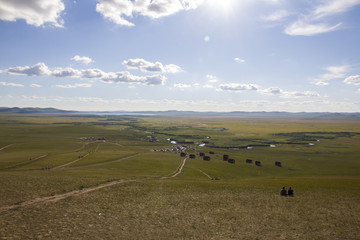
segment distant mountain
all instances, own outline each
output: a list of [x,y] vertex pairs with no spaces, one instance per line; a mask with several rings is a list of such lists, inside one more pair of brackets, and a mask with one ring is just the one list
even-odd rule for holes
[[227,117],[250,118],[284,118],[307,119],[319,119],[317,118],[326,119],[360,119],[360,113],[342,113],[320,112],[300,112],[296,113],[284,112],[264,112],[266,111],[252,112],[237,111],[231,112],[207,112],[185,111],[170,110],[166,111],[70,111],[62,110],[54,108],[20,108],[16,107],[12,108],[0,107],[0,114],[68,114],[91,115],[121,115],[125,116],[128,115],[134,116],[138,115],[145,116],[149,115],[181,117]]
[[319,118],[324,119],[330,118],[333,119],[356,118],[360,118],[360,113],[342,113],[320,112],[300,112],[296,113],[286,112],[275,112],[277,111],[269,112],[262,111],[258,112],[247,112],[243,111],[225,112],[205,112],[183,111],[178,111],[170,110],[172,111],[146,112],[137,112],[143,114],[155,115],[174,116],[205,116],[212,117],[210,116],[219,117],[227,117],[250,118],[287,118],[310,119],[315,119]]
[[74,111],[69,111],[61,110],[54,108],[20,108],[16,107],[12,108],[0,107],[0,114],[66,114],[77,113]]

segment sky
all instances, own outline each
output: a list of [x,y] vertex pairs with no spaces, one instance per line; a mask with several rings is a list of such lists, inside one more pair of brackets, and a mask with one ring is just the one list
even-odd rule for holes
[[228,112],[233,111],[342,112],[360,112],[360,0],[85,0],[0,0],[0,107],[53,107],[68,110],[99,111],[163,111],[168,110]]

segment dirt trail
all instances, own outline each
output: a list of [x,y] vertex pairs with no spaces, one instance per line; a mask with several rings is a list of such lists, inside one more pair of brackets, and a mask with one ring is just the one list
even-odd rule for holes
[[[91,154],[89,153],[85,154],[85,155],[74,160],[65,164],[58,166],[53,168],[52,170],[54,170],[66,167],[67,166],[77,162],[83,159],[89,155]],[[93,151],[96,152],[97,152],[99,148],[100,144],[99,144],[95,147],[97,148]]]
[[108,142],[106,143],[114,145],[121,147],[123,147],[123,145],[118,143],[114,143]]
[[83,143],[83,145],[79,148],[75,150],[75,152],[82,151],[84,149],[86,145],[91,144],[89,143]]
[[51,170],[54,170],[66,167],[67,166],[79,161],[83,159],[89,155],[91,154],[89,153],[87,153],[87,154],[81,157],[82,158],[77,158],[77,159],[65,164],[52,168]]
[[[134,179],[132,180],[120,180],[112,181],[107,183],[92,187],[85,188],[80,190],[76,190],[62,194],[60,194],[52,196],[45,197],[41,197],[31,200],[23,202],[19,204],[11,205],[0,207],[0,213],[14,209],[20,208],[42,203],[56,202],[63,199],[73,196],[75,196],[87,193],[101,189],[119,184],[121,184],[131,182],[137,182],[142,180],[140,179],[136,180]],[[183,168],[186,162],[187,158],[185,158],[181,163],[175,172],[169,177],[162,177],[162,179],[167,178],[173,178],[180,174],[183,170]],[[132,156],[117,160],[118,161],[130,158],[140,154],[136,154]],[[112,161],[115,162],[117,161]],[[103,163],[106,164],[108,163]]]
[[27,165],[28,164],[32,163],[40,159],[48,156],[48,154],[43,154],[45,155],[42,155],[36,158],[29,160],[31,161],[26,161],[19,163],[15,165],[7,166],[9,167],[1,168],[0,170],[6,170],[15,168]]
[[8,145],[1,148],[0,147],[0,151],[1,151],[13,145],[16,145],[14,144],[10,144]]
[[173,178],[177,176],[182,173],[183,169],[183,168],[185,165],[187,158],[184,158],[177,169],[171,176],[161,177],[161,179]]
[[86,188],[79,190],[75,190],[67,193],[46,197],[40,197],[32,200],[26,201],[16,205],[12,205],[6,206],[0,208],[0,213],[6,211],[22,207],[24,207],[36,204],[54,202],[73,196],[75,196],[87,193],[104,188],[116,185],[125,183],[139,181],[137,180],[116,180],[118,181],[114,181],[103,184],[97,186]]
[[[90,167],[100,166],[108,164],[110,164],[118,162],[129,159],[130,158],[140,155],[140,153],[137,153],[130,156],[126,157],[111,161],[99,163],[97,163],[81,166],[75,166],[70,168],[73,169],[78,169]],[[57,170],[62,169],[66,166],[71,164],[79,160],[76,160],[72,162],[66,164],[52,169],[53,170]]]
[[184,158],[181,164],[175,173],[171,176],[170,177],[174,178],[175,177],[181,173],[186,162],[187,158]]
[[213,178],[208,174],[200,169],[198,169],[199,171],[205,175],[210,179],[212,180]]

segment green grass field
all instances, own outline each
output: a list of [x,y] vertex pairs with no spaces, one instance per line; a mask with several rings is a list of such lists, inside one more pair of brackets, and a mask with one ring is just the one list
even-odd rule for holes
[[[0,123],[0,239],[360,239],[360,120],[326,120],[212,118],[208,117],[188,118],[145,116],[62,116],[56,115],[12,116],[1,115]],[[185,153],[197,155],[195,159],[187,158],[181,173],[172,178],[185,159],[171,149],[175,146],[169,141],[176,141],[179,146],[186,145]],[[283,186],[294,188],[295,197],[282,197],[278,194]],[[222,160],[224,153],[235,160],[235,165]],[[199,152],[211,157],[210,161],[201,160]],[[149,135],[160,141],[149,142]],[[262,166],[255,166],[254,161],[260,161]],[[254,160],[252,164],[245,163],[246,159]],[[280,160],[282,167],[274,166]]]

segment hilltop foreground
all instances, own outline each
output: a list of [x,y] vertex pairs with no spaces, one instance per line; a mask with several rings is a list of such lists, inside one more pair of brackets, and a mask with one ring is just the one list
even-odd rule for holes
[[[1,135],[0,144],[0,238],[6,239],[218,239],[360,239],[360,164],[359,160],[360,123],[356,118],[284,119],[221,117],[105,116],[61,115],[1,115],[0,120]],[[295,197],[280,197],[280,188],[290,186],[295,190]],[[223,155],[233,159],[235,163],[224,162]],[[209,161],[204,161],[202,155],[210,157]],[[274,162],[281,162],[279,167]]]

